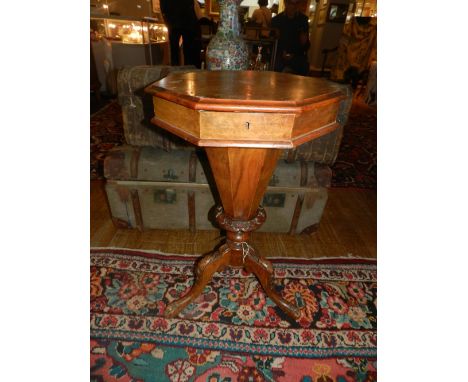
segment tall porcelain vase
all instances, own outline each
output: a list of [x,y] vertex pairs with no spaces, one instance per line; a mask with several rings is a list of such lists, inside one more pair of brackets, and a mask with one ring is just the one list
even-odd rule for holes
[[242,0],[219,0],[220,8],[220,22],[217,32],[208,45],[207,50],[207,70],[246,70],[249,64],[248,55],[248,49],[246,44],[240,35],[240,28],[238,16],[238,8]]

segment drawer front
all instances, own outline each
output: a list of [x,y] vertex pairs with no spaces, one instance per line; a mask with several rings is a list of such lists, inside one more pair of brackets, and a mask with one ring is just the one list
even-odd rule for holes
[[277,139],[285,140],[291,138],[291,131],[294,120],[294,114],[258,113],[243,113],[213,112],[205,111],[200,113],[200,136],[204,139],[212,139],[257,140],[262,140],[269,141]]

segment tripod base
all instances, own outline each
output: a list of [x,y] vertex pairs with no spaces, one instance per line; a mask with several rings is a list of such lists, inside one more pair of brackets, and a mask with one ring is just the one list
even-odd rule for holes
[[290,317],[295,320],[299,319],[300,313],[299,309],[281,297],[274,289],[273,274],[273,268],[271,262],[256,255],[255,250],[250,246],[246,244],[242,252],[231,248],[229,244],[224,244],[219,250],[206,255],[197,263],[195,270],[195,282],[189,292],[180,299],[168,305],[165,312],[165,317],[170,318],[176,317],[181,311],[201,294],[215,272],[223,269],[227,266],[237,266],[242,265],[246,270],[252,273],[256,276],[268,297],[269,297]]

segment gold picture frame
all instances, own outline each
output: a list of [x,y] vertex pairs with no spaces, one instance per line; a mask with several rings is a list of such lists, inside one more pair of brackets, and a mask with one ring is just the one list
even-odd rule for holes
[[220,8],[218,0],[205,0],[205,5],[206,11],[209,16],[219,16],[220,12]]
[[348,15],[349,5],[347,4],[335,3],[331,3],[327,15],[327,22],[338,23],[343,23],[346,21],[347,13]]
[[318,15],[317,25],[320,26],[325,24],[327,19],[328,12],[328,8],[323,8],[319,10]]
[[153,13],[158,14],[162,13],[161,12],[160,5],[160,0],[152,0],[152,9]]

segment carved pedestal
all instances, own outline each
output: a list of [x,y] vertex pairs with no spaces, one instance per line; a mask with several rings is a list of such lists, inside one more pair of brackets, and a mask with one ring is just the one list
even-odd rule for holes
[[255,250],[248,242],[250,233],[260,227],[267,218],[263,207],[258,207],[275,167],[280,151],[276,149],[235,148],[206,148],[207,153],[224,208],[218,206],[216,217],[219,226],[227,232],[226,242],[219,250],[204,257],[197,265],[195,274],[196,278],[194,286],[184,297],[168,306],[166,312],[166,317],[174,317],[186,306],[201,293],[215,272],[227,266],[242,267],[255,274],[267,295],[282,309],[290,316],[296,320],[299,316],[298,309],[283,299],[274,289],[273,276],[273,269],[270,262],[258,256]]

